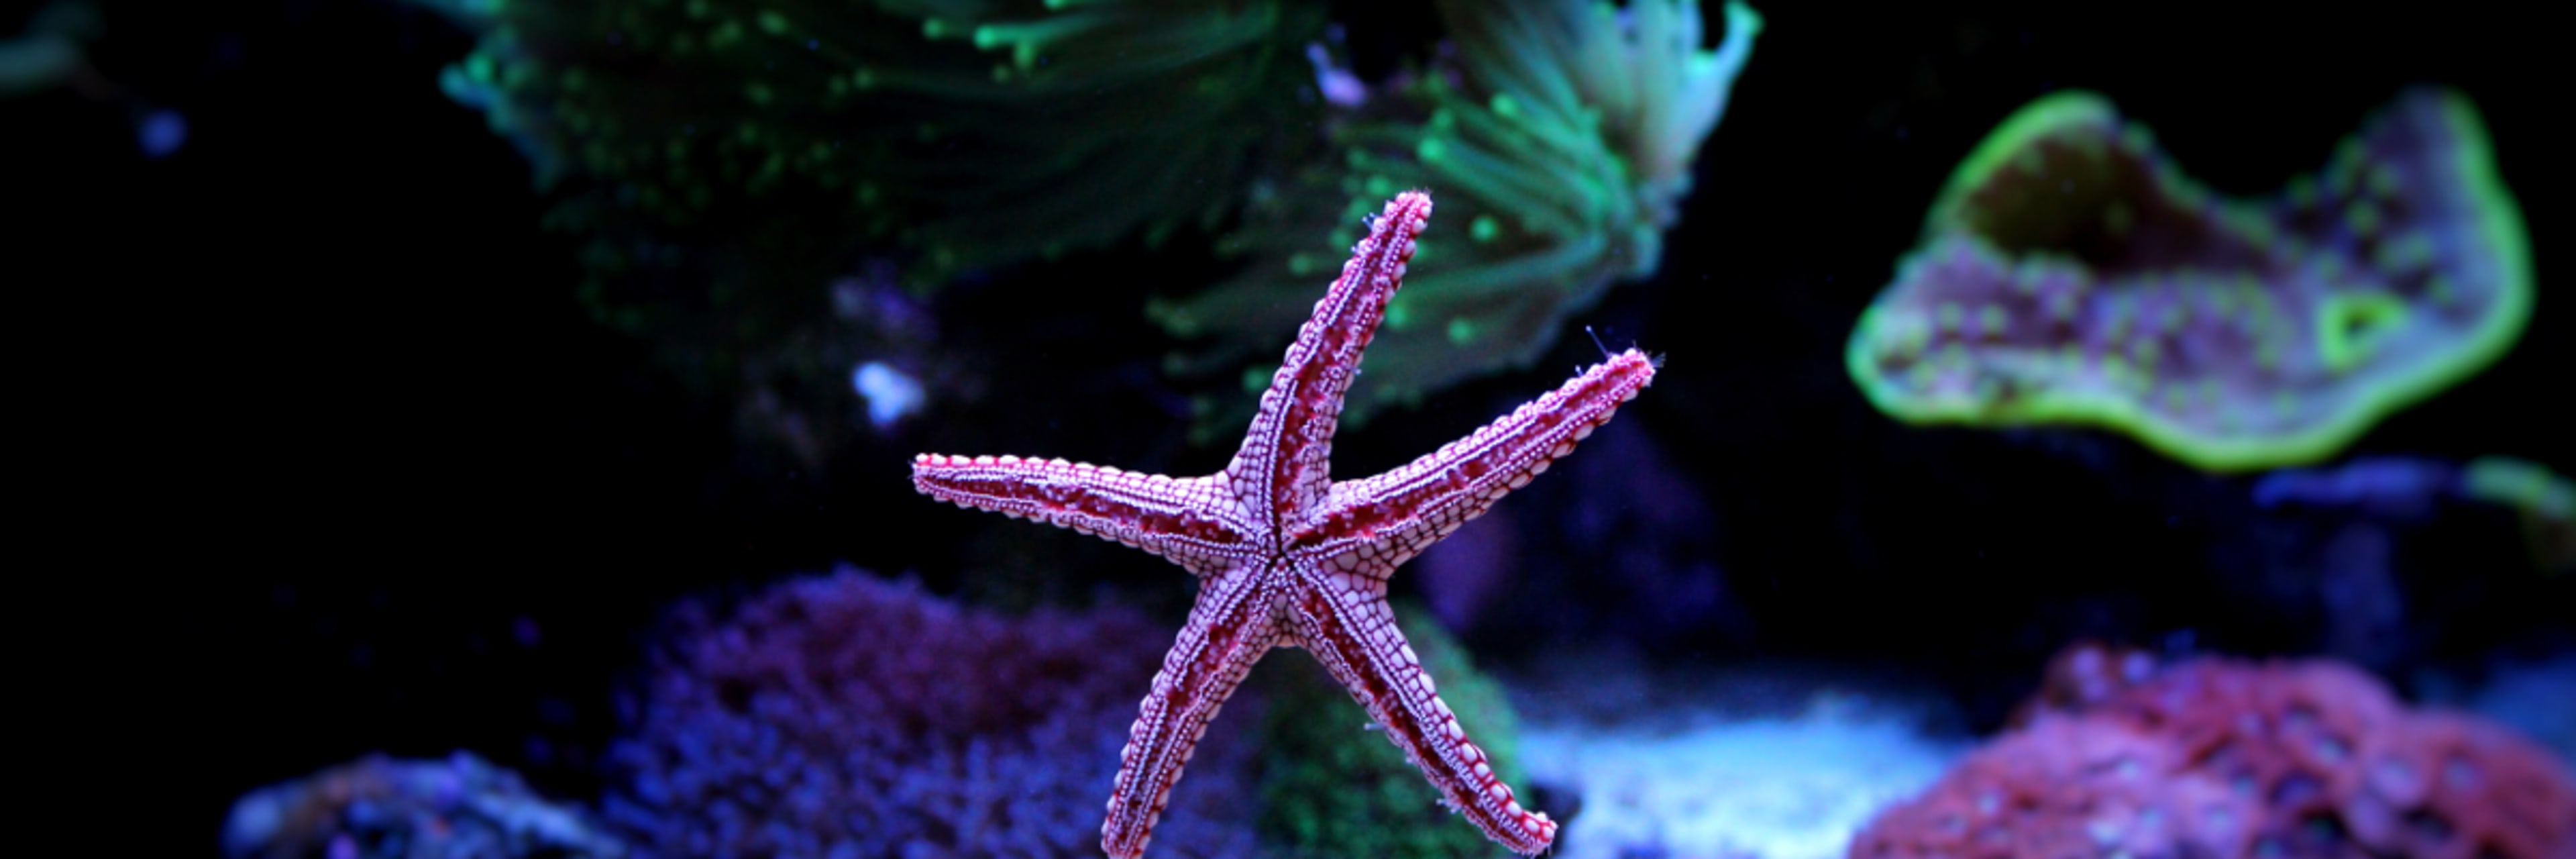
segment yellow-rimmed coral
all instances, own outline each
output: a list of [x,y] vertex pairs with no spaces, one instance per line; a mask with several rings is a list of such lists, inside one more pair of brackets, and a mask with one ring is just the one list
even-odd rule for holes
[[2499,175],[2481,119],[2466,97],[2443,89],[2406,91],[2336,150],[2324,168],[2259,201],[2224,198],[2182,174],[2140,125],[2125,121],[2100,96],[2073,91],[2046,96],[2011,116],[1960,166],[1930,211],[1922,246],[1899,262],[1896,277],[1861,319],[1847,347],[1848,370],[1879,410],[1908,422],[1990,425],[2089,424],[2118,429],[2183,462],[2214,471],[2308,463],[2331,455],[2382,418],[2485,368],[2516,342],[2532,311],[2533,275],[2523,219]]

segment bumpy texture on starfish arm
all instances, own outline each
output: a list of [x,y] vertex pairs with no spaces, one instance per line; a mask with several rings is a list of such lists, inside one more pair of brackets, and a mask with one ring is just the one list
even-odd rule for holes
[[1496,841],[1519,853],[1536,854],[1552,842],[1557,824],[1520,806],[1481,750],[1469,740],[1395,624],[1385,583],[1397,566],[1547,468],[1653,380],[1657,363],[1632,348],[1590,368],[1561,388],[1402,468],[1364,480],[1335,483],[1329,477],[1330,442],[1361,357],[1401,282],[1432,208],[1428,194],[1409,191],[1388,202],[1290,348],[1233,460],[1215,476],[1187,479],[1140,475],[1059,460],[922,455],[913,464],[916,489],[941,500],[1093,533],[1154,552],[1189,569],[1203,580],[1196,604],[1142,704],[1109,803],[1102,844],[1113,857],[1139,856],[1200,736],[1256,660],[1274,646],[1300,646],[1313,652],[1456,810]]
[[916,485],[925,493],[969,507],[1037,521],[1102,537],[1156,554],[1202,576],[1224,568],[1253,531],[1248,521],[1224,515],[1231,501],[1219,485],[1220,477],[1175,479],[1062,460],[1044,461],[1013,456],[951,457],[925,454],[915,462]]
[[[1415,859],[1465,859],[1500,855],[1481,830],[1452,821],[1454,803],[1445,791],[1426,779],[1400,746],[1375,740],[1342,683],[1319,663],[1288,656],[1261,669],[1261,708],[1253,746],[1216,744],[1193,765],[1193,777],[1220,780],[1215,787],[1176,790],[1174,804],[1195,806],[1171,812],[1171,835],[1157,827],[1158,856],[1187,849],[1175,839],[1193,836],[1210,822],[1201,798],[1228,788],[1229,765],[1247,754],[1258,761],[1256,831],[1262,845],[1281,857],[1387,856]],[[1476,662],[1426,608],[1395,597],[1396,623],[1466,733],[1489,755],[1488,767],[1506,784],[1520,784],[1526,771],[1518,765],[1522,724],[1496,679],[1478,670]]]
[[2300,177],[2268,200],[2225,199],[2181,174],[2141,127],[2124,121],[2097,95],[2063,92],[2036,101],[2007,120],[1963,163],[1931,210],[1922,247],[1899,263],[1897,277],[1859,321],[1846,354],[1850,371],[1876,406],[1903,421],[1986,424],[2093,423],[2124,430],[2175,458],[2211,471],[2267,467],[2325,459],[2386,415],[2482,369],[2513,345],[2530,315],[2533,289],[2528,242],[2517,207],[2501,181],[2481,122],[2465,97],[2441,89],[2405,92],[2338,149],[2320,174]]

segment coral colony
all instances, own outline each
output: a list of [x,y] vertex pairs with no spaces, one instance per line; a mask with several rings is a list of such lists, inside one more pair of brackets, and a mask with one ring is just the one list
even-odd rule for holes
[[[603,815],[647,857],[864,856],[1077,856],[1092,852],[1098,789],[1112,774],[1120,730],[1133,712],[1132,679],[1150,671],[1160,655],[1159,632],[1140,612],[1117,606],[1008,615],[940,599],[917,585],[847,567],[780,583],[725,611],[700,600],[679,605],[628,710],[629,734],[610,755],[611,788]],[[1220,750],[1164,832],[1170,856],[1241,857],[1255,851],[1244,792]]]
[[1137,239],[1151,246],[1179,230],[1211,230],[1237,210],[1276,141],[1308,133],[1321,109],[1281,110],[1313,76],[1301,49],[1325,31],[1325,6],[1301,2],[1202,3],[1191,0],[840,2],[833,0],[689,0],[685,2],[535,2],[527,0],[417,0],[479,33],[474,50],[442,73],[440,87],[524,152],[553,205],[545,224],[581,238],[581,302],[597,322],[653,342],[658,359],[696,390],[734,398],[763,443],[815,468],[823,451],[889,426],[804,392],[846,390],[855,363],[894,358],[865,323],[845,325],[812,313],[818,292],[852,273],[854,257],[886,260],[887,275],[917,297],[964,277]]
[[1331,439],[1363,352],[1401,284],[1433,206],[1427,193],[1412,190],[1390,199],[1293,342],[1237,453],[1225,471],[1195,479],[1138,474],[1060,460],[922,455],[914,463],[915,488],[938,499],[1098,535],[1163,556],[1202,579],[1196,604],[1145,698],[1114,784],[1101,844],[1112,857],[1140,856],[1177,780],[1209,722],[1259,658],[1274,646],[1302,647],[1312,652],[1440,791],[1445,802],[1506,848],[1533,855],[1549,847],[1558,825],[1544,814],[1524,810],[1462,728],[1398,628],[1385,595],[1394,569],[1542,472],[1653,380],[1656,363],[1634,348],[1612,356],[1548,394],[1404,467],[1369,478],[1336,482],[1328,474]]
[[1242,229],[1224,239],[1221,250],[1250,257],[1243,275],[1198,294],[1148,308],[1170,332],[1200,341],[1172,364],[1186,374],[1245,368],[1245,387],[1257,392],[1268,380],[1259,362],[1275,332],[1293,324],[1313,281],[1336,263],[1312,241],[1321,234],[1346,244],[1378,202],[1406,187],[1437,187],[1463,231],[1425,238],[1420,252],[1431,267],[1391,303],[1373,361],[1381,380],[1353,396],[1352,420],[1489,372],[1528,365],[1552,344],[1566,316],[1592,306],[1616,281],[1649,277],[1659,266],[1663,236],[1677,221],[1699,147],[1719,122],[1763,23],[1744,3],[1726,4],[1723,42],[1706,50],[1698,2],[1639,0],[1627,4],[1451,0],[1436,4],[1455,48],[1430,68],[1397,77],[1356,105],[1336,105],[1330,142],[1334,152],[1277,184],[1255,188]]
[[[640,214],[669,226],[751,231],[752,251],[777,254],[795,234],[827,233],[841,250],[852,237],[884,241],[920,251],[906,278],[932,285],[964,270],[1103,245],[1141,229],[1161,233],[1186,223],[1210,224],[1234,206],[1230,195],[1206,195],[1203,184],[1246,171],[1251,151],[1299,115],[1274,109],[1309,73],[1299,48],[1324,26],[1320,9],[1297,3],[1205,4],[1176,0],[1058,3],[657,2],[608,4],[419,0],[482,32],[473,53],[444,73],[440,86],[526,152],[543,184],[585,176],[597,185],[555,217],[571,225]],[[593,266],[626,267],[654,262],[633,246],[594,249]]]
[[2532,312],[2532,268],[2521,216],[2499,178],[2481,120],[2464,96],[2427,88],[2406,92],[2335,150],[2326,167],[2264,200],[2233,200],[2204,189],[2159,153],[2144,129],[2117,116],[2105,100],[2080,91],[2043,97],[2010,117],[1960,166],[1930,211],[1923,245],[1900,262],[1896,278],[1862,318],[1848,343],[1847,368],[1878,409],[1906,421],[2009,425],[2085,422],[2125,431],[2177,460],[2215,471],[2311,462],[2331,455],[2381,418],[2481,370],[2513,344]]
[[1851,843],[1851,859],[1996,859],[2037,856],[2261,856],[2566,857],[2576,850],[2576,784],[2545,748],[2498,725],[2464,715],[2409,709],[2367,674],[2330,662],[2251,663],[2206,659],[2173,666],[2061,712],[2051,712],[1974,753],[1921,796],[1887,810]]

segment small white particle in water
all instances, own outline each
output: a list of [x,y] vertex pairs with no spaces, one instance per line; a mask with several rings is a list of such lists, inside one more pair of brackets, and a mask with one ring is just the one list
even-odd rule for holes
[[926,398],[924,388],[917,380],[880,362],[871,361],[859,365],[851,375],[853,389],[868,402],[868,412],[871,423],[881,431],[920,409]]

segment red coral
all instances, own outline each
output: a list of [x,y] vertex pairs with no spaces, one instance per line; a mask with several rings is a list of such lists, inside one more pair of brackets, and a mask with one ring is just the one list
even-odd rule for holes
[[2377,681],[2349,667],[2327,662],[2256,664],[2214,659],[2178,665],[2075,714],[2048,713],[1972,755],[1923,795],[1882,814],[1851,845],[1854,859],[1890,857],[2385,857],[2576,859],[2576,781],[2539,745],[2474,716],[2406,709]]

